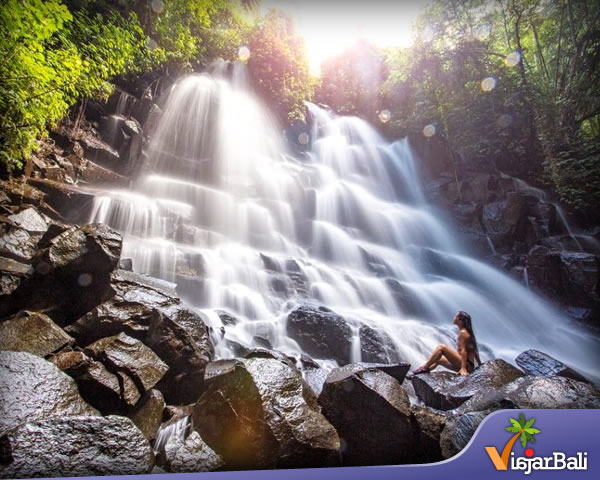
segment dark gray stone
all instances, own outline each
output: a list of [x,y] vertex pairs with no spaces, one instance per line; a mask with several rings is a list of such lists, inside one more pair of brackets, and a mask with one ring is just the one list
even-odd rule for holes
[[0,322],[0,350],[11,351],[22,351],[31,353],[38,356],[44,357],[58,350],[67,345],[72,345],[75,340],[71,337],[59,327],[47,316],[42,313],[23,311],[18,314],[6,320]]
[[335,430],[320,412],[314,395],[302,380],[300,373],[285,362],[271,358],[251,358],[242,360],[221,361],[207,367],[206,390],[199,399],[193,414],[193,425],[207,444],[224,458],[228,468],[233,469],[334,466],[339,464],[339,439]]
[[415,458],[415,445],[416,433],[413,423],[410,402],[406,393],[396,379],[377,369],[354,364],[332,370],[328,376],[318,400],[324,414],[337,430],[342,444],[343,465],[374,465],[408,463]]
[[298,308],[290,313],[287,319],[287,332],[290,337],[297,341],[301,348],[310,355],[317,358],[333,359],[344,365],[350,361],[353,333],[351,328],[343,317],[324,307],[315,307],[306,305]]
[[483,389],[498,388],[503,386],[522,376],[522,372],[501,359],[496,359],[483,364],[469,375],[464,377],[460,375],[447,371],[416,375],[411,379],[418,398],[426,405],[441,410],[450,410],[456,408]]
[[41,358],[25,352],[0,352],[0,435],[11,428],[26,422],[54,416],[91,415],[98,415],[97,411],[85,402],[81,396],[73,379],[68,376],[51,363]]
[[527,374],[535,376],[561,376],[584,382],[589,381],[579,373],[558,360],[543,352],[531,349],[520,354],[514,359],[518,366]]
[[117,475],[131,475],[148,473],[153,468],[154,458],[151,447],[142,434],[128,418],[115,416],[102,417],[92,416],[73,416],[71,417],[57,417],[31,422],[20,426],[0,437],[0,477],[7,478],[82,476]]

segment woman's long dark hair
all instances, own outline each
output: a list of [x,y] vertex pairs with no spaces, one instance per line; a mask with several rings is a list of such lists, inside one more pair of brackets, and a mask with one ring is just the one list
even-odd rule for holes
[[469,333],[472,339],[473,343],[474,349],[478,363],[481,364],[476,338],[473,330],[471,317],[468,313],[463,311],[457,312],[458,317],[461,321],[466,329]]

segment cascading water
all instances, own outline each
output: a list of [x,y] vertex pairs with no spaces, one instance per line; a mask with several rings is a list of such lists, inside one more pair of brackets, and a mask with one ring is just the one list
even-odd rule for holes
[[[108,191],[96,197],[92,221],[108,223],[125,234],[123,256],[132,258],[134,270],[177,283],[181,295],[203,312],[208,323],[219,329],[222,323],[214,309],[226,309],[241,320],[235,325],[227,325],[225,339],[217,345],[217,356],[230,356],[227,340],[256,346],[256,336],[268,339],[274,348],[295,355],[301,349],[286,333],[285,320],[289,311],[302,302],[324,305],[344,316],[356,332],[364,323],[389,334],[402,358],[417,366],[438,343],[453,343],[455,335],[450,319],[459,308],[471,314],[484,359],[495,355],[513,361],[515,355],[528,348],[539,348],[564,360],[594,378],[598,359],[594,343],[568,327],[561,315],[540,298],[495,269],[468,256],[441,215],[425,199],[415,158],[406,140],[388,143],[366,122],[354,117],[337,117],[316,106],[308,104],[313,120],[310,152],[300,160],[287,153],[280,131],[266,109],[243,86],[216,76],[192,75],[179,80],[165,97],[163,117],[154,133],[147,163],[129,191]],[[352,361],[360,361],[360,349],[356,340]],[[233,78],[244,79],[236,65]],[[326,367],[334,361],[320,361]]]

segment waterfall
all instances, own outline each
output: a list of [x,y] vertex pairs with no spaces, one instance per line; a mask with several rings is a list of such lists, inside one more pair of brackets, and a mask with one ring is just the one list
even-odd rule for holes
[[[215,349],[220,357],[232,355],[226,340],[253,346],[257,335],[270,341],[274,348],[293,355],[302,352],[297,343],[286,335],[285,320],[290,310],[302,303],[322,304],[344,316],[355,332],[364,323],[387,333],[403,359],[419,365],[438,343],[454,343],[456,332],[450,321],[457,310],[469,311],[484,358],[503,357],[510,361],[524,349],[537,348],[554,355],[594,378],[598,359],[594,343],[568,326],[565,318],[549,304],[501,272],[471,257],[439,212],[426,202],[418,163],[406,139],[388,143],[367,122],[355,117],[341,117],[308,103],[312,127],[302,134],[309,136],[310,151],[302,156],[293,156],[284,145],[280,128],[259,101],[242,86],[244,76],[234,67],[233,83],[218,75],[191,75],[178,80],[162,101],[164,114],[150,140],[149,159],[129,190],[107,190],[96,197],[91,221],[108,223],[124,234],[123,256],[132,258],[134,270],[176,283],[181,296],[203,313],[207,322],[218,329],[222,326],[215,310],[226,310],[241,320],[226,327],[225,340]],[[330,360],[316,359],[326,367],[335,364]],[[410,298],[411,308],[406,308],[405,298]]]

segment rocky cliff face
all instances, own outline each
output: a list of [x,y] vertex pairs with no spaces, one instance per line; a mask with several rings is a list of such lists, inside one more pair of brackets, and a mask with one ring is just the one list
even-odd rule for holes
[[440,145],[419,144],[424,166],[430,178],[427,188],[429,197],[452,215],[458,232],[470,250],[515,278],[526,286],[555,302],[573,320],[596,329],[600,328],[600,227],[581,229],[574,220],[548,192],[529,185],[522,180],[500,172],[493,165],[477,164],[457,157],[454,169],[448,155]]

